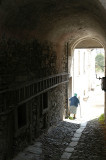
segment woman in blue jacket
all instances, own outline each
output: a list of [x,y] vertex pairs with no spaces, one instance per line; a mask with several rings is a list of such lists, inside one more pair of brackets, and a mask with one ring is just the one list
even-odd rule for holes
[[78,105],[79,103],[80,105],[80,102],[78,98],[77,99],[77,94],[75,93],[73,97],[69,98],[70,104],[70,113],[75,115],[74,116],[73,118],[76,119],[76,113]]

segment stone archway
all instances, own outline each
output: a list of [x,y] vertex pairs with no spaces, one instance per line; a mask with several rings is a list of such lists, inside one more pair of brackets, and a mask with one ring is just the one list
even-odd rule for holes
[[[71,88],[70,86],[70,79],[69,79],[68,98],[71,97],[69,96],[74,94],[74,82],[75,84],[74,79],[74,73],[73,69],[74,70],[73,68],[75,59],[74,56],[74,50],[77,48],[81,49],[82,48],[104,48],[104,54],[105,52],[105,46],[99,39],[95,38],[83,38],[79,39],[73,43],[70,43],[69,48],[69,53],[70,51],[69,56],[69,62],[68,60],[69,64],[67,65],[71,68],[68,68],[69,76],[71,79]],[[104,103],[104,112],[105,114],[106,107],[105,100]],[[71,92],[70,90],[71,89]]]

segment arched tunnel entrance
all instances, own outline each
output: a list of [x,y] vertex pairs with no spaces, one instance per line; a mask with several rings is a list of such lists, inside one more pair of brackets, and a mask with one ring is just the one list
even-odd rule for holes
[[[60,159],[63,151],[70,141],[79,125],[79,124],[75,126],[66,122],[63,128],[64,123],[63,118],[69,116],[69,111],[68,98],[74,94],[76,84],[74,76],[76,72],[73,72],[75,68],[73,64],[74,50],[76,47],[89,48],[101,46],[106,50],[106,5],[103,0],[60,0],[18,0],[0,0],[0,159],[5,160],[10,160],[27,146],[37,141],[37,138],[44,134],[60,122],[62,122],[58,131],[54,131],[49,134],[55,136],[56,140],[59,139],[59,142],[55,141],[54,137],[49,139],[46,142],[40,139],[40,143],[36,144],[37,149],[30,148],[27,153],[21,154],[18,159],[27,159],[31,157],[30,153],[36,154],[36,150],[42,153],[41,148],[41,144],[43,144],[43,150],[47,147],[47,151],[45,151],[45,155],[56,148],[55,153],[59,153],[59,158],[56,159]],[[51,157],[56,160],[53,156],[55,152],[51,155],[49,155],[49,160],[51,160]],[[53,148],[49,145],[52,141],[52,145],[57,147]],[[66,158],[69,151],[67,148]],[[86,90],[82,93],[86,95]],[[105,95],[105,101],[106,99],[106,93]],[[106,110],[105,112],[105,118],[106,116]],[[69,138],[66,138],[68,134]],[[45,159],[48,159],[46,155]],[[64,140],[64,135],[65,137],[65,143]],[[22,156],[27,156],[23,158]],[[83,127],[83,123],[81,127]],[[105,75],[106,77],[106,70]]]
[[[93,118],[96,118],[96,116],[99,116],[105,112],[105,107],[104,109],[105,104],[104,97],[104,92],[102,89],[102,83],[100,78],[96,78],[99,77],[101,77],[101,78],[105,76],[105,56],[104,58],[105,52],[103,46],[99,41],[93,38],[91,39],[88,38],[87,40],[86,38],[78,41],[73,45],[70,47],[69,52],[71,52],[68,63],[69,63],[69,67],[68,70],[69,74],[68,93],[68,98],[73,96],[76,92],[80,101],[80,107],[78,108],[78,112],[77,116],[80,117],[86,118],[86,120],[90,118],[91,114],[93,117],[93,113],[95,113],[95,117]],[[102,68],[101,71],[96,68],[96,57],[98,57],[100,56],[98,55],[103,56],[103,60],[99,59],[100,64]],[[70,105],[68,102],[68,107],[70,111]],[[95,107],[95,111],[94,109]],[[97,107],[97,111],[96,109]],[[90,110],[91,108],[91,112]]]

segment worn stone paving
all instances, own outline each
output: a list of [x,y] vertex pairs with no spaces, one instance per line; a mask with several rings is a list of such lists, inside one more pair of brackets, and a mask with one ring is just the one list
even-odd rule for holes
[[89,121],[87,124],[86,122],[79,124],[75,123],[76,120],[73,120],[74,123],[71,122],[73,121],[64,121],[60,122],[57,126],[53,126],[55,127],[49,129],[49,131],[38,138],[34,144],[34,145],[28,147],[21,153],[12,160],[104,160],[106,159],[106,155],[105,150],[106,152],[106,146],[104,142],[103,133],[101,128],[98,122],[98,119],[93,119],[95,120]]
[[70,123],[70,122],[63,121],[58,124],[58,125],[53,127],[48,130],[48,132],[39,137],[34,144],[28,147],[22,152],[17,155],[13,160],[59,160],[61,157],[66,148],[70,143],[73,136],[76,131],[80,126],[79,124]]
[[47,134],[42,136],[39,140],[41,143],[42,141],[42,147],[44,156],[44,160],[58,160],[62,157],[61,156],[65,150],[66,148],[70,143],[74,135],[74,134],[76,131],[80,126],[79,124],[70,123],[70,122],[63,121],[61,122],[55,127],[50,129]]
[[87,125],[80,138],[78,144],[74,149],[74,151],[71,156],[70,160],[106,160],[106,141],[104,141],[104,137],[100,124],[98,123],[98,119],[96,119],[89,121],[87,124]]
[[87,122],[84,122],[80,124],[80,128],[76,130],[76,132],[74,134],[73,138],[72,138],[70,143],[63,153],[61,157],[61,160],[69,160],[72,155],[72,153],[73,153],[76,146],[77,146],[82,133],[86,126]]

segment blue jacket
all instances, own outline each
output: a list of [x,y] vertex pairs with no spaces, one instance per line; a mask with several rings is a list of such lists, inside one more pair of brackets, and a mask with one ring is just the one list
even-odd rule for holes
[[78,107],[78,104],[80,104],[79,100],[76,96],[72,96],[74,97],[69,98],[70,104],[70,106],[74,106]]

